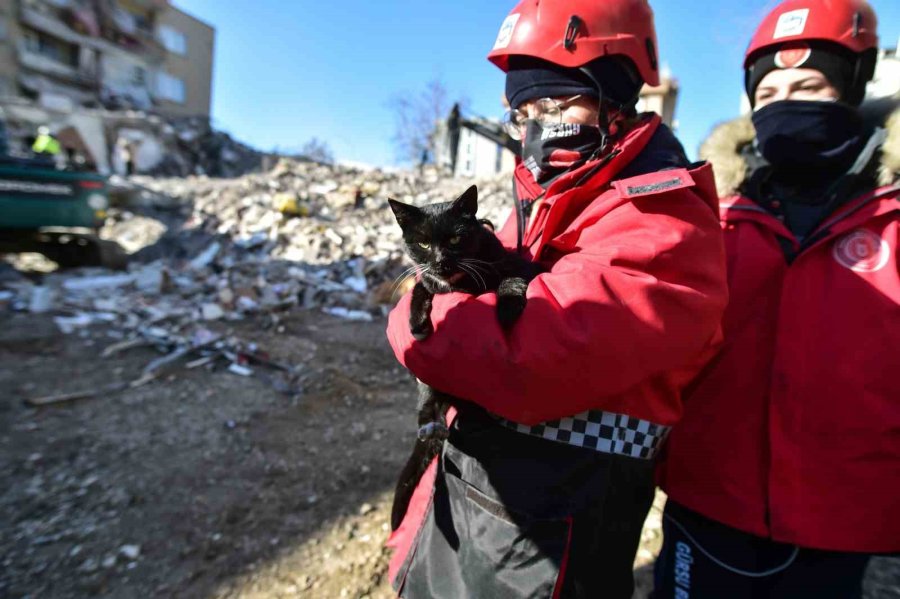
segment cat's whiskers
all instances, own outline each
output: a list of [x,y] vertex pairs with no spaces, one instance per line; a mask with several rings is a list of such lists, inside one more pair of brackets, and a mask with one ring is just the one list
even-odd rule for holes
[[466,258],[465,261],[469,262],[482,264],[490,266],[493,270],[493,265],[496,264],[500,263],[502,261],[494,261],[492,262],[478,259],[474,258]]
[[464,259],[460,261],[473,267],[486,274],[487,274],[487,270],[485,266],[496,273],[497,269],[493,265],[499,262],[487,262],[482,260],[472,259]]
[[459,268],[471,276],[480,286],[480,287],[486,291],[487,289],[486,283],[480,273],[471,265],[464,264],[461,262],[458,264]]
[[[472,262],[468,260],[462,260],[461,263],[463,262],[470,268],[480,275],[489,275],[488,271],[482,266],[476,263]],[[496,269],[491,266],[491,270],[492,270],[496,273]],[[481,277],[483,282],[485,277]],[[487,286],[485,282],[485,289],[487,289]]]
[[397,290],[405,281],[414,276],[415,272],[419,269],[418,265],[414,265],[409,267],[397,276],[391,289],[391,295],[392,297]]

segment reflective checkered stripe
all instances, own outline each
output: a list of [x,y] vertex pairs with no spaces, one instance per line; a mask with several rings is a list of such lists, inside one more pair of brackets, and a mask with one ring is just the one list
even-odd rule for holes
[[661,425],[621,414],[592,410],[558,420],[544,422],[533,426],[528,426],[497,417],[498,421],[504,426],[522,433],[601,452],[618,454],[636,458],[649,459],[653,458],[672,427]]

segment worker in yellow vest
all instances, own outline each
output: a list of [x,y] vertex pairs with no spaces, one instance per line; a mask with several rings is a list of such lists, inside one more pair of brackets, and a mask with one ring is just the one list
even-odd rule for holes
[[46,126],[40,126],[38,129],[38,134],[31,148],[35,154],[55,157],[60,154],[61,147],[59,141],[50,134],[50,129]]

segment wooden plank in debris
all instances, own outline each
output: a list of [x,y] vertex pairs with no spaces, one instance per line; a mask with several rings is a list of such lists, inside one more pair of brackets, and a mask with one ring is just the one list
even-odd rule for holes
[[143,347],[152,345],[152,343],[145,339],[141,338],[135,338],[116,343],[109,346],[101,353],[101,357],[106,358],[126,350],[138,347]]
[[156,379],[156,375],[144,375],[132,381],[121,383],[117,383],[96,389],[52,395],[34,398],[26,398],[25,403],[31,406],[38,407],[63,403],[81,399],[86,399],[102,395],[118,392],[126,389],[139,387]]

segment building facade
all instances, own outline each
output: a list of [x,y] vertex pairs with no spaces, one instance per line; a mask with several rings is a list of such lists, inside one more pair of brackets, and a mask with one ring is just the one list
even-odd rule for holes
[[215,32],[213,28],[178,9],[166,0],[0,0],[0,97],[25,97],[44,109],[67,110],[80,107],[145,110],[168,116],[210,116],[212,67]]

